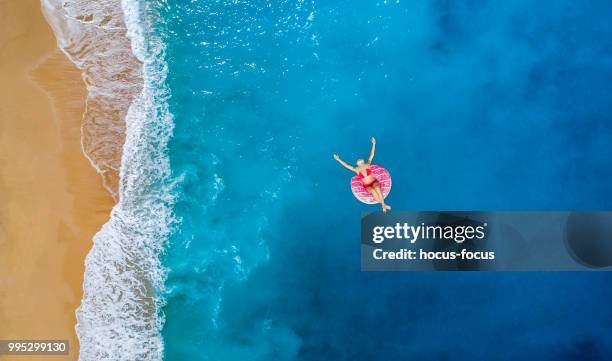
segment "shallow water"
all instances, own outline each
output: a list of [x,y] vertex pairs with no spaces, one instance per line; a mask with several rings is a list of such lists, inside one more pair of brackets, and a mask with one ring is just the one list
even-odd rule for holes
[[348,186],[350,174],[331,159],[335,151],[348,161],[368,156],[370,135],[379,138],[375,161],[391,171],[394,185],[388,200],[395,210],[533,210],[608,209],[612,195],[611,138],[612,29],[608,22],[612,9],[606,2],[579,3],[572,1],[533,2],[425,1],[250,1],[176,1],[163,6],[156,30],[166,44],[170,111],[176,128],[168,149],[172,173],[176,180],[174,212],[178,220],[163,260],[167,270],[164,339],[166,360],[529,360],[604,360],[611,352],[612,311],[609,306],[611,275],[595,273],[481,273],[477,274],[423,273],[360,273],[359,268],[359,214],[376,209],[355,201]]

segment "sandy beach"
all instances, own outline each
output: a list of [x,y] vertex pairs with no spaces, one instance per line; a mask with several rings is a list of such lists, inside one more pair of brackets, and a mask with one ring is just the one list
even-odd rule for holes
[[[86,90],[79,71],[57,48],[55,37],[41,12],[39,0],[1,0],[0,5],[0,155],[0,339],[69,339],[71,349],[69,357],[53,356],[53,360],[76,360],[78,353],[78,342],[74,328],[76,322],[75,313],[82,296],[84,259],[91,246],[93,236],[108,217],[113,201],[102,185],[101,179],[82,152],[80,141],[80,125],[85,105]],[[49,359],[49,356],[25,356],[32,360]],[[0,357],[0,359],[23,360],[24,356]]]

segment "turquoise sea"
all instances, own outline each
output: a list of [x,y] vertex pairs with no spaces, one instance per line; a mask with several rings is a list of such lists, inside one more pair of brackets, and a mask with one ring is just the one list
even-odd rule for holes
[[569,1],[263,1],[243,1],[173,1],[164,4],[157,30],[167,43],[169,103],[175,126],[168,148],[172,173],[178,181],[175,214],[180,220],[169,241],[164,260],[167,270],[164,336],[165,360],[607,360],[612,354],[611,276],[607,274],[545,273],[510,273],[496,274],[360,273],[358,246],[360,212],[374,210],[354,200],[347,185],[350,175],[330,157],[335,151],[349,161],[368,155],[370,135],[378,138],[376,161],[392,171],[394,186],[388,201],[398,210],[532,210],[609,209],[612,198],[612,118],[612,46],[611,5],[604,1],[581,2]]
[[[472,361],[511,360],[604,361],[612,356],[612,276],[604,273],[364,273],[359,270],[359,225],[361,213],[378,209],[355,201],[348,186],[351,175],[331,158],[336,151],[348,162],[368,155],[371,135],[378,139],[375,162],[388,168],[394,179],[388,202],[396,210],[609,210],[612,200],[612,21],[612,6],[609,1],[343,0],[123,0],[123,8],[134,53],[143,64],[144,92],[130,108],[122,166],[121,198],[88,259],[85,299],[78,316],[83,359],[128,359],[127,352],[135,359],[242,361],[255,360],[349,361],[366,360]],[[127,286],[96,287],[116,279]],[[146,308],[124,300],[144,300]]]

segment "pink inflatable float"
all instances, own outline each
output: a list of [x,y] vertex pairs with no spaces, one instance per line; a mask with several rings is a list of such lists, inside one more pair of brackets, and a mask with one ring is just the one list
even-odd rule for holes
[[[386,198],[390,191],[392,183],[390,175],[388,171],[384,168],[380,166],[372,164],[370,168],[374,176],[380,184],[383,195]],[[373,196],[365,189],[360,179],[356,176],[351,178],[351,189],[355,197],[362,202],[368,204],[373,204],[377,203]]]

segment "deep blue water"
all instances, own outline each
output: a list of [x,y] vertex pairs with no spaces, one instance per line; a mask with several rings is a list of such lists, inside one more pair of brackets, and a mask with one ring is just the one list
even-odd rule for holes
[[360,273],[359,268],[359,212],[376,210],[354,200],[348,185],[350,174],[331,159],[335,151],[348,161],[367,156],[370,135],[379,139],[375,162],[390,169],[395,185],[387,201],[397,210],[534,210],[609,209],[612,198],[612,119],[612,5],[606,1],[377,1],[177,1],[166,4],[158,29],[167,42],[168,82],[175,128],[169,151],[173,174],[178,180],[175,214],[180,218],[164,260],[168,270],[164,334],[166,360],[602,360],[612,358],[612,308],[610,304],[612,276],[604,273]]

